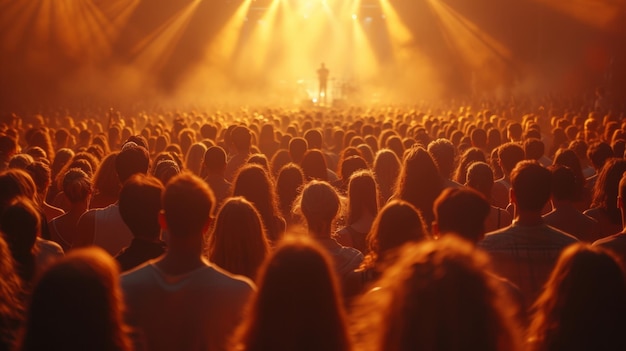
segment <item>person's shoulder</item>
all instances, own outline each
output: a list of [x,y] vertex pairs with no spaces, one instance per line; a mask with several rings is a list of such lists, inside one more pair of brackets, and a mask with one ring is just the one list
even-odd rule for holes
[[596,240],[592,245],[593,246],[608,247],[612,247],[617,245],[622,246],[626,246],[626,233],[622,232],[600,239]]
[[210,264],[203,269],[203,272],[208,282],[223,289],[226,289],[230,291],[237,291],[245,293],[255,291],[256,287],[253,281],[246,277],[241,275],[236,275],[224,270],[214,264]]
[[545,226],[546,228],[546,233],[547,233],[551,234],[553,238],[565,244],[569,244],[574,243],[579,241],[576,237],[559,229],[546,224]]
[[36,245],[38,250],[42,253],[55,256],[64,256],[64,251],[62,247],[57,243],[53,241],[43,239],[38,237],[36,240]]

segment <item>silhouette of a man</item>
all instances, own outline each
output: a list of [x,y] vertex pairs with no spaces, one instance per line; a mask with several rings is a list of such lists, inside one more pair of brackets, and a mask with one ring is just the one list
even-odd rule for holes
[[326,104],[327,96],[327,85],[329,73],[329,70],[326,68],[324,63],[322,63],[320,68],[317,71],[319,82],[319,93],[318,100],[321,104],[322,100],[323,96],[324,104]]

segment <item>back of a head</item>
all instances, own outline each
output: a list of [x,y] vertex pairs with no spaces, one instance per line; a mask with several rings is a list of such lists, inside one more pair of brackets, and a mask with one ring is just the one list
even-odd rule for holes
[[210,261],[232,273],[246,276],[253,280],[256,278],[257,271],[269,252],[269,242],[260,215],[252,203],[242,197],[230,197],[221,207],[217,215],[214,228],[209,240],[208,248]]
[[233,196],[243,196],[248,200],[255,204],[256,208],[264,215],[268,212],[274,210],[274,185],[267,171],[261,166],[257,164],[245,164],[236,175],[233,184],[232,192]]
[[473,130],[472,131],[470,135],[471,141],[473,147],[484,148],[486,148],[487,144],[487,134],[485,130],[481,128],[477,128]]
[[342,162],[341,167],[341,179],[345,180],[345,181],[349,180],[351,175],[359,170],[363,170],[368,169],[368,167],[366,162],[361,156],[355,155],[347,158]]
[[515,204],[518,209],[526,211],[540,211],[550,198],[551,188],[551,175],[549,170],[543,167],[535,161],[526,160],[518,163],[511,173],[511,182],[515,197]]
[[47,270],[38,281],[33,292],[20,350],[39,350],[48,349],[73,351],[84,350],[106,351],[115,350],[130,350],[130,343],[122,319],[123,303],[118,281],[119,270],[114,260],[100,248],[92,248],[74,250]]
[[545,146],[543,142],[539,139],[535,138],[529,138],[524,141],[523,147],[524,147],[525,158],[531,160],[539,160],[544,154],[545,150]]
[[478,191],[486,197],[489,198],[491,197],[491,193],[494,182],[494,176],[493,171],[487,163],[483,162],[474,162],[468,167],[466,179],[467,178],[466,185]]
[[577,182],[575,174],[570,168],[564,165],[554,165],[550,167],[552,180],[551,183],[551,195],[554,200],[571,202],[575,201],[575,196],[577,187],[576,182]]
[[423,220],[417,209],[411,204],[405,201],[399,200],[390,200],[380,211],[373,224],[370,232],[367,238],[368,244],[371,254],[375,255],[377,259],[384,260],[388,254],[392,252],[408,242],[416,242],[430,237]]
[[0,211],[13,200],[16,196],[23,196],[29,199],[34,199],[36,192],[36,186],[30,175],[25,171],[18,169],[9,169],[0,173]]
[[508,125],[507,130],[507,134],[510,141],[517,141],[521,140],[523,131],[522,127],[520,123],[515,122]]
[[587,151],[587,155],[591,162],[594,168],[598,170],[601,170],[606,160],[614,156],[613,150],[609,144],[605,142],[595,142],[597,143],[592,143],[589,147]]
[[323,136],[321,132],[317,129],[309,129],[303,135],[304,139],[306,139],[308,146],[309,149],[320,149],[321,151],[323,144]]
[[250,129],[244,126],[240,125],[232,129],[230,136],[230,142],[234,145],[238,152],[249,152],[250,146],[251,146],[252,136]]
[[575,243],[563,251],[543,291],[533,308],[536,312],[529,330],[530,339],[542,350],[552,346],[564,350],[621,350],[626,348],[626,341],[623,337],[623,331],[626,326],[626,285],[623,269],[618,259],[611,253],[601,248],[582,243]]
[[68,200],[73,204],[84,201],[91,195],[93,188],[92,182],[89,176],[83,171],[78,168],[71,168],[63,175],[63,191]]
[[115,159],[115,167],[119,179],[122,184],[133,175],[137,173],[141,173],[146,174],[149,168],[150,158],[147,149],[129,141],[123,147]]
[[456,149],[454,145],[450,141],[446,139],[441,138],[436,140],[429,143],[428,147],[428,151],[436,163],[440,173],[442,177],[449,178],[454,170]]
[[8,135],[4,134],[0,134],[0,160],[8,160],[17,150],[18,145],[16,139]]
[[293,162],[297,164],[300,164],[304,155],[308,148],[307,140],[301,137],[295,137],[290,140],[289,145],[289,153]]
[[314,179],[321,180],[328,180],[327,165],[323,154],[320,150],[316,149],[311,149],[306,152],[302,160],[301,165],[303,171],[305,175],[308,180]]
[[298,195],[300,189],[304,183],[304,176],[300,167],[292,163],[290,163],[281,168],[281,169],[276,180],[276,190],[278,197],[280,208],[284,215],[290,212],[293,202]]
[[30,199],[23,197],[15,197],[4,209],[0,215],[0,231],[2,231],[14,257],[28,255],[32,250],[33,246],[40,231],[40,216],[35,204]]
[[313,180],[306,184],[301,193],[299,201],[296,201],[299,209],[305,217],[309,229],[316,233],[323,234],[325,228],[329,228],[339,212],[340,208],[340,199],[335,189],[329,184],[323,181]]
[[486,198],[480,193],[470,188],[446,188],[435,201],[433,210],[439,233],[443,233],[452,232],[457,234],[469,241],[475,243],[483,238],[485,231],[485,221],[490,212],[490,205]]
[[259,290],[252,304],[250,314],[240,330],[239,345],[248,350],[322,350],[341,351],[349,349],[349,343],[343,308],[340,302],[340,292],[330,258],[324,251],[313,242],[304,238],[291,238],[282,242],[262,267],[259,277]]
[[131,231],[135,237],[139,237],[153,240],[159,238],[160,230],[158,219],[161,208],[161,198],[164,188],[160,181],[153,177],[142,174],[135,174],[125,182],[120,192],[119,201],[119,211],[123,221]]
[[215,198],[212,191],[204,181],[196,176],[188,173],[181,173],[170,180],[167,185],[163,193],[161,201],[165,219],[171,239],[193,235],[201,235],[209,222],[215,202]]
[[500,286],[488,272],[488,257],[463,240],[451,235],[446,235],[438,240],[426,241],[405,246],[393,265],[389,267],[375,285],[381,289],[363,296],[356,305],[354,315],[359,321],[354,330],[361,350],[466,350],[470,344],[472,350],[519,350],[522,341],[512,318],[513,313]]
[[203,167],[207,170],[209,174],[218,173],[224,170],[227,162],[227,157],[226,153],[222,147],[218,146],[212,146],[206,150],[204,156],[204,160]]
[[367,170],[359,170],[351,175],[348,186],[349,212],[347,222],[348,225],[352,224],[362,217],[366,210],[372,216],[376,216],[378,212],[378,207],[379,196],[378,187],[371,171]]
[[500,160],[500,164],[505,174],[511,172],[518,162],[522,161],[525,157],[524,150],[519,144],[511,142],[499,146],[498,151],[498,159]]
[[162,184],[167,184],[171,178],[182,172],[179,166],[176,161],[168,159],[162,159],[164,160],[157,161],[155,166],[153,172],[154,177],[161,181]]
[[47,163],[40,161],[36,161],[26,166],[26,170],[29,174],[35,183],[38,193],[43,193],[49,185],[51,181],[51,171],[49,166]]

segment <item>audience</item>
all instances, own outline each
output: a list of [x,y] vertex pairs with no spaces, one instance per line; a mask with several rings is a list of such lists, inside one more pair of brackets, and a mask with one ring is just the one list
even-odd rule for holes
[[[615,330],[623,330],[623,282],[615,257],[626,258],[621,242],[624,230],[624,127],[618,110],[594,111],[593,101],[551,98],[514,101],[425,102],[409,107],[282,108],[199,111],[109,111],[109,124],[99,118],[102,111],[85,106],[82,110],[59,112],[43,109],[32,117],[0,116],[0,229],[9,249],[0,268],[4,287],[0,296],[0,349],[52,349],[178,350],[275,349],[322,350],[483,349],[498,350],[623,349],[623,342]],[[113,283],[104,289],[118,298],[107,299],[73,281],[72,267],[108,267],[114,254],[122,272],[122,291]],[[58,304],[69,313],[53,315],[27,302],[50,273],[57,289],[66,288],[63,298],[84,291],[82,297]],[[117,269],[82,270],[78,273],[90,277],[89,287],[103,281],[101,272],[117,281]],[[76,305],[100,320],[97,325],[80,321]],[[95,309],[105,306],[114,314],[103,317]],[[44,314],[48,324],[55,317],[59,325],[40,327]],[[122,322],[122,296],[127,302],[126,322]],[[351,315],[349,326],[345,323],[344,306]],[[101,246],[103,251],[76,247]],[[51,303],[61,295],[49,292]],[[65,249],[70,256],[58,262]],[[576,241],[594,242],[593,248]],[[70,340],[53,339],[55,333]]]

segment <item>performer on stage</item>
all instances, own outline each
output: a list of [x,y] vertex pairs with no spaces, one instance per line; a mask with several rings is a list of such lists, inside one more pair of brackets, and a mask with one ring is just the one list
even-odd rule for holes
[[322,98],[323,96],[324,105],[326,105],[327,99],[327,83],[329,74],[329,70],[326,68],[324,63],[322,63],[320,68],[317,71],[319,82],[319,90],[318,103],[322,104]]

